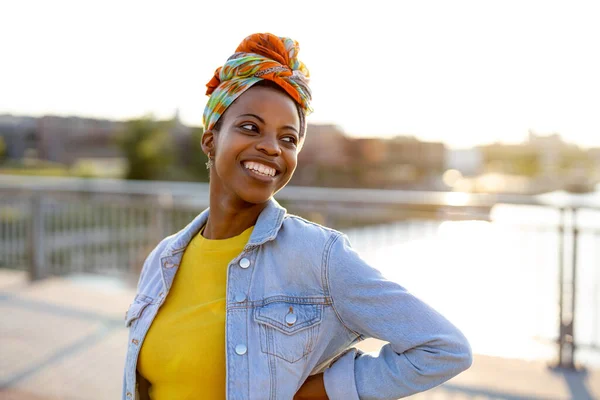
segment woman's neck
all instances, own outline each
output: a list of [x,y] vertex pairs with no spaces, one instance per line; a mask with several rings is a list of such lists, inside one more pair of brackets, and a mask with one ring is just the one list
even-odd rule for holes
[[238,235],[242,233],[247,229],[255,224],[262,210],[266,207],[267,203],[259,204],[254,204],[245,202],[239,199],[217,198],[211,194],[210,199],[210,210],[208,219],[205,228],[203,232],[203,236],[208,239],[227,239]]

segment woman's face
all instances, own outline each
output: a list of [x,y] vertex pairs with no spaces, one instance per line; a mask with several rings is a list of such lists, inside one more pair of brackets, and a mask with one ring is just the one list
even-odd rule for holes
[[211,172],[211,190],[216,190],[225,195],[232,195],[246,202],[256,204],[264,203],[289,182],[297,166],[297,154],[300,147],[300,120],[295,102],[287,95],[273,88],[255,85],[243,93],[227,110],[221,118],[219,132],[206,132],[203,138],[203,149],[214,157],[214,166]]

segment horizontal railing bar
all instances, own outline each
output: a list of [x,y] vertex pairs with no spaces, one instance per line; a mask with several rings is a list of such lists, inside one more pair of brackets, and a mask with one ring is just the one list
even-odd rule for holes
[[[493,194],[448,192],[396,190],[378,189],[355,189],[289,186],[282,190],[275,196],[278,200],[350,203],[365,204],[363,203],[398,205],[423,205],[457,207],[491,207],[497,204],[509,204],[539,206],[558,208],[582,208],[600,211],[600,202],[568,196],[560,200],[550,200],[547,196],[539,195]],[[51,177],[35,177],[12,175],[0,175],[0,190],[39,192],[58,192],[75,193],[136,195],[178,197],[193,197],[203,203],[207,203],[209,187],[206,183],[151,181],[138,181],[111,179],[98,179]]]

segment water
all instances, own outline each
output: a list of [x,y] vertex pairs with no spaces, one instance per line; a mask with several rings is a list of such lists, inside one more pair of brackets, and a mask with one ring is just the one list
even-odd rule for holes
[[[560,250],[558,228],[560,217],[558,211],[537,207],[500,205],[492,210],[492,222],[478,221],[445,222],[409,221],[347,231],[353,245],[368,263],[381,270],[386,277],[397,282],[434,307],[459,327],[468,337],[476,353],[521,359],[554,360],[557,354],[555,340],[558,335],[559,290],[558,285]],[[575,338],[578,343],[600,345],[600,212],[582,211],[576,220],[581,229],[578,240],[578,263]],[[600,351],[582,347],[576,354],[576,360],[585,364],[600,366]],[[572,257],[572,235],[566,235],[563,256],[566,268],[570,268]]]

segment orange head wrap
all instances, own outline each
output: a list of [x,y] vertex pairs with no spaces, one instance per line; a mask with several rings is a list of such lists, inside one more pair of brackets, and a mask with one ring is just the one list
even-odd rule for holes
[[[289,38],[279,37],[269,33],[256,33],[245,38],[225,64],[217,69],[212,79],[208,82],[206,94],[210,96],[203,115],[205,130],[211,130],[226,110],[239,96],[256,83],[262,80],[268,80],[273,82],[286,92],[300,107],[303,113],[307,116],[312,110],[310,106],[311,96],[310,88],[308,87],[309,73],[306,67],[297,57],[299,50],[298,43]],[[300,128],[303,133],[306,127],[304,126]]]

